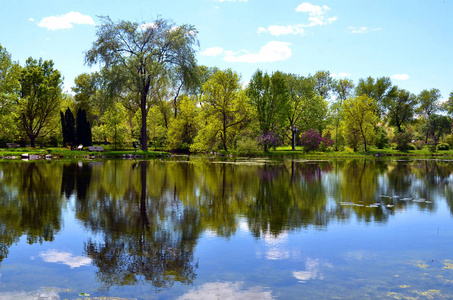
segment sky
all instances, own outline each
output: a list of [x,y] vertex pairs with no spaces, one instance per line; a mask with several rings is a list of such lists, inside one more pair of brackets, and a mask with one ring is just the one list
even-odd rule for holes
[[270,73],[277,71],[307,76],[321,70],[329,71],[334,78],[350,78],[355,84],[361,78],[386,76],[391,78],[393,84],[417,94],[422,90],[436,88],[441,91],[442,99],[446,99],[453,90],[453,0],[327,0],[323,1],[283,0],[132,0],[125,1],[114,0],[0,0],[0,43],[11,55],[13,60],[23,65],[28,57],[52,60],[64,77],[64,88],[67,92],[74,84],[74,78],[83,73],[97,71],[96,67],[89,67],[84,63],[85,53],[96,39],[96,26],[100,25],[99,16],[109,16],[113,21],[126,20],[142,23],[149,23],[160,17],[171,20],[177,25],[188,24],[194,25],[198,32],[197,60],[199,64],[222,69],[230,68],[240,74],[242,82],[246,84],[257,69]]

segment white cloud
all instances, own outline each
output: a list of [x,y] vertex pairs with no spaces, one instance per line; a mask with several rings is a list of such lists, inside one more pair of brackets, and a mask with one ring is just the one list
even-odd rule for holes
[[358,34],[369,33],[373,31],[379,31],[383,29],[379,28],[369,29],[369,28],[364,26],[360,27],[349,26],[348,29],[350,33],[354,34]]
[[[138,30],[139,29],[143,31],[145,31],[149,29],[155,29],[157,28],[157,24],[153,22],[151,23],[144,23],[138,26]],[[169,30],[174,30],[177,28],[173,27]]]
[[408,74],[395,74],[391,76],[392,79],[399,80],[408,80],[410,78]]
[[323,6],[315,5],[305,2],[301,4],[296,8],[297,13],[298,12],[302,12],[307,13],[311,16],[318,16],[323,15],[327,10],[331,10],[330,9],[328,6],[324,5]]
[[32,22],[35,22],[35,20],[36,19],[32,18],[27,19]]
[[304,35],[305,33],[304,28],[327,25],[332,23],[337,20],[337,17],[332,17],[328,18],[324,15],[330,8],[325,5],[321,6],[317,5],[313,5],[309,3],[303,3],[297,7],[296,10],[298,12],[308,13],[308,23],[304,24],[290,25],[285,26],[279,25],[272,25],[266,28],[260,26],[257,31],[259,33],[263,33],[265,32],[270,34],[276,36],[287,34]]
[[336,78],[342,78],[351,76],[352,74],[344,72],[341,72],[337,74],[333,73],[332,72],[331,77]]
[[90,258],[81,256],[73,256],[73,254],[66,252],[60,252],[56,250],[52,249],[49,249],[48,251],[40,253],[40,257],[46,262],[57,263],[61,263],[69,266],[71,269],[80,267],[90,265],[92,260]]
[[223,59],[230,62],[245,62],[249,63],[272,62],[285,60],[292,56],[292,52],[289,46],[292,44],[285,42],[271,41],[261,48],[258,53],[249,53],[243,50],[241,53],[245,53],[246,54],[234,53],[225,53],[226,55]]
[[82,15],[81,13],[73,11],[61,16],[52,16],[43,18],[38,24],[38,26],[46,28],[49,30],[67,29],[72,28],[74,24],[78,24],[95,25],[95,23],[91,17],[87,15]]
[[191,290],[177,299],[182,300],[209,299],[259,299],[268,300],[273,299],[271,291],[266,290],[261,287],[251,287],[247,289],[243,289],[244,282],[214,282],[212,283],[206,283],[198,287]]
[[223,54],[224,52],[223,48],[219,47],[212,47],[205,49],[205,51],[199,53],[202,55],[205,56],[217,56]]

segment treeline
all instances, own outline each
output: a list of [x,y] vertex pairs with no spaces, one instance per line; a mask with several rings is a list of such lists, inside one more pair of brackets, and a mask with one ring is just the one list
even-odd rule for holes
[[[439,89],[425,89],[416,95],[393,84],[389,77],[363,78],[356,83],[349,79],[334,79],[328,71],[319,71],[312,75],[286,74],[278,71],[270,74],[257,69],[247,86],[243,86],[239,74],[230,69],[224,70],[195,64],[195,48],[198,43],[196,29],[190,25],[177,26],[169,20],[158,19],[148,25],[125,21],[114,22],[107,17],[101,17],[101,24],[97,29],[97,38],[86,53],[85,62],[89,65],[99,64],[100,68],[98,72],[80,74],[75,80],[72,94],[62,93],[62,77],[51,61],[29,58],[23,67],[13,61],[10,54],[0,46],[0,143],[13,142],[32,145],[73,146],[77,144],[89,145],[94,141],[100,143],[111,142],[115,148],[131,147],[133,142],[139,143],[142,150],[147,150],[149,146],[181,151],[202,152],[234,149],[244,153],[256,153],[274,148],[280,145],[302,146],[305,151],[324,150],[362,149],[366,151],[373,145],[379,148],[391,146],[400,150],[423,147],[426,143],[433,150],[440,146],[446,148],[453,146],[450,116],[453,112],[453,91],[446,102],[442,103]],[[80,124],[76,124],[73,112],[80,113]]]

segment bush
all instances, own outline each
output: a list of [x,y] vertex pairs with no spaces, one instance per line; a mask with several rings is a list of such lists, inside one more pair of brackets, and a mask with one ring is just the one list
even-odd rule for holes
[[450,150],[450,148],[449,144],[445,143],[439,143],[437,146],[437,150]]
[[261,149],[259,144],[257,140],[249,137],[244,137],[244,138],[238,141],[237,140],[237,145],[236,149],[240,155],[249,156],[255,156],[261,153]]
[[415,147],[417,150],[421,150],[425,144],[423,140],[415,140],[413,143]]
[[271,131],[267,132],[262,132],[257,141],[259,145],[262,145],[266,150],[271,147],[274,148],[274,149],[282,144],[282,140],[278,133],[275,133]]
[[333,146],[334,142],[334,141],[329,138],[323,138],[319,132],[320,131],[318,131],[314,129],[309,129],[309,130],[301,134],[300,140],[299,141],[299,145],[304,147],[304,152],[309,152],[317,150],[321,147],[321,151],[324,151],[329,147]]
[[395,134],[394,141],[396,144],[396,149],[401,151],[405,151],[410,150],[411,147],[409,145],[412,139],[412,134],[408,132],[400,132]]
[[375,144],[378,149],[383,149],[389,145],[389,139],[386,132],[382,127],[378,127],[376,142]]

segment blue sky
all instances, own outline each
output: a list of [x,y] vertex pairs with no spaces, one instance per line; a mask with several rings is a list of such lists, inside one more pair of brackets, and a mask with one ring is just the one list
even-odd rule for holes
[[278,70],[303,75],[313,74],[319,70],[329,70],[336,78],[345,77],[352,79],[356,83],[359,78],[388,76],[392,78],[393,84],[417,94],[424,89],[438,88],[445,99],[453,89],[453,17],[453,0],[379,0],[334,0],[318,1],[284,0],[277,1],[265,0],[131,0],[125,1],[105,0],[0,0],[0,43],[11,54],[13,59],[23,64],[28,57],[52,59],[65,78],[65,89],[70,89],[77,75],[95,70],[84,65],[84,52],[88,50],[95,39],[96,26],[99,22],[98,15],[110,16],[113,21],[121,19],[142,22],[151,22],[159,16],[173,20],[177,25],[187,23],[196,26],[200,43],[197,56],[199,64],[232,69],[241,74],[243,82],[248,82],[251,76],[258,68],[270,73]]

